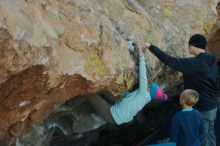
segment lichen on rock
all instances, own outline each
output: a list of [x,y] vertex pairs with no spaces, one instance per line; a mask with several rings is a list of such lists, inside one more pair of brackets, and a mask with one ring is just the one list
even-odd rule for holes
[[[186,45],[191,34],[196,33],[205,33],[209,31],[212,25],[212,20],[215,20],[211,6],[216,4],[218,0],[202,1],[203,0],[193,1],[188,0],[172,2],[168,0],[151,1],[139,0],[126,0],[122,1],[114,0],[100,0],[94,1],[86,0],[82,1],[66,0],[41,0],[37,1],[31,0],[18,1],[6,0],[1,0],[0,7],[0,120],[0,141],[6,145],[13,145],[17,136],[21,135],[27,131],[35,124],[43,120],[61,105],[75,96],[99,92],[104,89],[115,95],[119,95],[122,92],[131,89],[136,82],[138,70],[127,47],[126,40],[132,40],[138,43],[150,42],[160,47],[165,51],[175,56],[188,56]],[[146,63],[149,68],[149,83],[153,81],[157,81],[165,87],[170,87],[175,86],[176,81],[180,79],[180,75],[175,73],[170,77],[171,68],[166,68],[149,52],[145,50]],[[209,49],[217,51],[218,42]]]

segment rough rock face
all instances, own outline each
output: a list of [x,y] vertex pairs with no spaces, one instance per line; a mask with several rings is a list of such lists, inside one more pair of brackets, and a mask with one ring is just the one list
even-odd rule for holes
[[219,62],[220,60],[220,1],[219,1],[216,7],[217,16],[217,20],[216,21],[213,25],[213,27],[211,31],[209,32],[208,37],[208,48],[210,51],[211,52],[215,55]]
[[[66,101],[75,96],[93,93],[105,89],[116,95],[123,91],[131,88],[135,81],[136,68],[133,59],[128,50],[126,41],[129,40],[140,43],[148,41],[161,47],[170,54],[180,56],[187,56],[187,42],[190,35],[194,33],[208,33],[215,20],[215,6],[219,0],[183,0],[156,0],[152,1],[140,0],[124,0],[120,1],[116,0],[92,0],[22,0],[1,0],[0,7],[0,120],[0,142],[4,145],[12,145],[15,138],[30,128],[30,126],[42,120],[46,117],[54,110]],[[150,81],[158,81],[165,87],[173,86],[179,79],[180,74],[175,72],[166,67],[161,63],[152,55],[146,51],[146,59],[148,67],[150,70]]]

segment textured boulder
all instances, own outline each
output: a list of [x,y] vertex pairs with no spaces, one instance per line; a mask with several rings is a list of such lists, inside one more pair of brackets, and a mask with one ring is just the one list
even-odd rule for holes
[[213,25],[213,27],[211,31],[209,32],[208,37],[208,48],[210,51],[211,52],[215,55],[219,62],[220,60],[220,1],[219,1],[216,7],[217,16],[217,20],[216,21]]
[[[215,20],[213,13],[215,13],[215,7],[218,1],[214,0],[207,1],[203,0],[176,0],[178,1],[168,0],[147,1],[145,0],[124,0],[120,1],[116,0],[95,0],[97,1],[86,0],[82,1],[76,0],[1,0],[0,7],[0,120],[0,143],[7,145],[13,144],[15,138],[30,128],[33,124],[46,118],[50,113],[72,97],[97,92],[101,90],[107,90],[116,95],[123,91],[130,89],[135,82],[136,66],[133,58],[129,52],[126,41],[129,40],[140,43],[148,41],[163,48],[163,50],[175,56],[187,56],[187,42],[190,35],[194,33],[208,33],[211,29],[211,25]],[[172,87],[179,80],[180,74],[171,70],[158,61],[153,55],[146,51],[145,53],[150,75],[150,81],[158,81],[165,87]]]

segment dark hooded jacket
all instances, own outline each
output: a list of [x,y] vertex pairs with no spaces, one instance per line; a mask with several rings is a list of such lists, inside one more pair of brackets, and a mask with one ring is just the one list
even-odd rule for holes
[[194,57],[186,58],[176,58],[168,55],[155,46],[151,45],[148,49],[161,61],[172,68],[179,71],[183,73],[184,83],[184,89],[192,89],[196,90],[199,94],[199,100],[195,107],[197,109],[201,112],[206,111],[208,111],[217,107],[217,100],[216,95],[217,97],[218,83],[218,67],[216,62],[216,58],[214,56],[207,52],[201,53],[198,55]]

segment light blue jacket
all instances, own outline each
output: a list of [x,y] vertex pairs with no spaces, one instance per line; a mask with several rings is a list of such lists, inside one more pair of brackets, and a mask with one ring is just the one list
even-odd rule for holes
[[122,95],[122,99],[118,102],[115,103],[111,108],[111,113],[113,117],[113,118],[118,125],[121,125],[119,124],[130,122],[133,118],[146,104],[150,102],[151,99],[150,94],[147,90],[148,81],[147,78],[146,68],[145,63],[145,59],[144,57],[140,57],[139,62],[139,88],[132,92],[131,93],[127,92],[123,94]]

